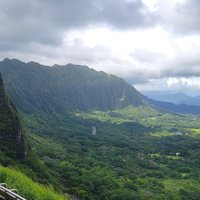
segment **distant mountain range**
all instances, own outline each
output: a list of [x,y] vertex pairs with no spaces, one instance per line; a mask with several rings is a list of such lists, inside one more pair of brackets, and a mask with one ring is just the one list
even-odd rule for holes
[[158,101],[151,99],[147,98],[148,101],[157,108],[158,108],[164,111],[168,111],[178,113],[184,114],[188,114],[199,115],[200,113],[200,106],[189,105],[183,104],[175,104],[170,102]]
[[158,108],[162,110],[167,111],[178,113],[187,114],[199,115],[200,113],[200,96],[192,97],[185,94],[181,92],[176,93],[172,92],[162,91],[150,91],[146,92],[143,92],[144,95],[146,95],[146,99],[153,105]]
[[143,95],[138,92],[135,88],[127,83],[122,79],[116,76],[107,74],[103,72],[98,72],[85,66],[69,64],[64,66],[55,65],[51,67],[42,65],[34,62],[25,63],[15,59],[5,59],[0,62],[0,68],[5,84],[6,91],[11,95],[17,107],[24,112],[32,112],[33,110],[44,111],[48,113],[56,112],[59,113],[67,113],[76,110],[88,110],[92,109],[105,110],[110,110],[127,107],[129,105],[136,106],[144,105],[149,106],[149,104],[146,100]]
[[151,99],[153,99],[157,101],[168,102],[170,102],[176,104],[183,104],[196,106],[200,106],[200,95],[198,96],[193,97],[189,96],[182,92],[178,92],[160,91],[149,91],[147,92],[143,92],[144,95]]

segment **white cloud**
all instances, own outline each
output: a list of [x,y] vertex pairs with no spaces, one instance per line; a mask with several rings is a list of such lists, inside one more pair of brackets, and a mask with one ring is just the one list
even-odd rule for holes
[[168,78],[154,79],[150,79],[148,82],[134,85],[138,90],[143,91],[181,91],[186,93],[195,95],[199,94],[200,86],[200,77],[189,77],[191,78],[180,77],[178,78],[170,77]]
[[0,21],[3,27],[0,31],[0,58],[4,59],[5,57],[16,58],[26,61],[34,60],[43,64],[47,64],[52,65],[56,63],[63,65],[69,63],[81,64],[121,76],[131,83],[137,84],[137,87],[149,89],[150,90],[162,87],[169,90],[173,87],[181,89],[186,88],[199,88],[198,81],[200,74],[200,61],[199,57],[200,51],[200,28],[199,23],[200,9],[198,0],[118,0],[101,0],[93,1],[87,0],[83,3],[81,0],[73,1],[66,0],[52,1],[36,1],[32,0],[28,1],[23,0],[17,3],[13,0],[8,1],[4,0],[1,2]]
[[166,82],[168,87],[173,86],[179,83],[179,82],[178,78],[169,78]]

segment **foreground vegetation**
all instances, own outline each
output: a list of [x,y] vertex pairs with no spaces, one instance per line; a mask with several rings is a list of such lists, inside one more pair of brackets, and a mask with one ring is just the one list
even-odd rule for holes
[[56,193],[52,188],[43,186],[38,184],[38,183],[33,182],[32,180],[23,174],[13,169],[0,166],[0,181],[6,183],[10,188],[14,188],[17,189],[20,195],[29,200],[67,200],[68,198]]
[[[67,199],[57,193],[52,189],[51,185],[56,185],[57,181],[56,177],[52,174],[50,170],[40,161],[36,154],[32,151],[26,136],[23,131],[20,121],[20,117],[17,111],[10,98],[8,98],[5,94],[3,82],[0,73],[0,183],[3,182],[7,183],[9,187],[18,189],[21,195],[28,199],[41,200]],[[45,185],[48,185],[48,188],[38,184],[37,181]],[[26,174],[27,176],[23,175]],[[29,176],[29,178],[26,177]]]
[[[54,169],[54,175],[57,174],[57,181],[62,185],[63,191],[75,195],[81,199],[111,199],[116,200],[131,199],[172,199],[176,200],[189,199],[198,199],[200,195],[200,171],[199,167],[200,143],[200,137],[197,125],[200,121],[198,117],[153,112],[149,112],[149,116],[139,116],[136,121],[136,111],[129,108],[127,110],[108,112],[93,111],[86,113],[77,113],[73,116],[47,115],[43,113],[39,113],[25,115],[25,123],[30,143],[34,150],[44,162],[46,169]],[[96,127],[96,135],[92,135],[92,126]]]

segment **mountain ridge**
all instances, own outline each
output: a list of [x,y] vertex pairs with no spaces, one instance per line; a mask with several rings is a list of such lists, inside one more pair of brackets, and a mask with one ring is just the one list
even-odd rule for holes
[[17,107],[24,112],[30,112],[30,108],[42,110],[48,113],[56,112],[65,113],[75,110],[87,110],[91,109],[110,110],[121,108],[131,105],[136,106],[145,105],[149,106],[148,102],[145,99],[133,86],[126,83],[123,79],[113,75],[107,74],[104,72],[99,72],[86,66],[69,64],[62,66],[55,65],[51,67],[37,63],[32,61],[27,63],[14,59],[5,59],[0,62],[0,68],[5,84],[6,89],[12,97]]

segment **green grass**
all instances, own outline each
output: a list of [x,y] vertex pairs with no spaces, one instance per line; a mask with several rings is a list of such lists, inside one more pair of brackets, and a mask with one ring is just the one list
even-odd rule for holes
[[140,118],[152,116],[157,116],[159,113],[154,109],[150,107],[146,106],[142,106],[134,107],[130,105],[131,106],[126,107],[126,108],[114,111],[116,113],[121,114],[124,118],[124,116],[130,118],[135,117]]
[[5,182],[9,187],[10,188],[14,188],[18,190],[19,194],[20,195],[29,200],[65,200],[69,199],[69,198],[55,192],[52,188],[44,186],[34,182],[22,173],[10,168],[7,168],[0,166],[0,182]]
[[186,129],[187,133],[187,135],[191,136],[192,137],[200,137],[200,128],[189,128],[191,129]]
[[197,124],[200,124],[200,118],[197,116],[184,115],[180,114],[161,113],[160,114],[156,116],[152,116],[141,118],[140,121],[142,124],[146,124],[148,126],[156,126],[163,127],[163,130],[170,130],[176,128],[177,130],[190,129],[195,129],[197,128]]
[[177,160],[183,160],[183,157],[179,156],[168,155],[167,157],[168,159]]
[[159,137],[164,137],[171,136],[175,135],[175,133],[169,132],[154,132],[156,133],[151,133],[152,136]]
[[157,116],[159,113],[151,107],[143,106],[136,107],[130,106],[127,107],[123,109],[120,109],[112,111],[105,112],[103,111],[94,110],[89,112],[83,112],[75,113],[75,116],[80,117],[84,119],[93,119],[101,121],[111,122],[112,123],[121,124],[127,122],[139,121],[137,120],[139,119],[148,117]]
[[[165,155],[166,158],[174,160],[183,160],[183,157],[179,156],[171,155]],[[161,156],[159,153],[154,153],[149,155],[153,158],[157,158]],[[163,155],[162,154],[162,156],[163,156]]]
[[193,191],[194,190],[199,190],[200,192],[200,183],[198,181],[190,179],[177,179],[179,180],[173,179],[165,179],[163,182],[164,185],[166,189],[174,193],[178,193],[181,189],[185,189]]
[[192,128],[194,129],[189,129],[192,131],[196,133],[200,134],[200,128]]
[[119,124],[127,122],[129,122],[132,120],[124,118],[119,114],[115,114],[115,112],[109,112],[97,111],[93,110],[95,111],[80,113],[76,113],[75,116],[80,117],[84,119],[93,119],[105,122],[109,122]]

